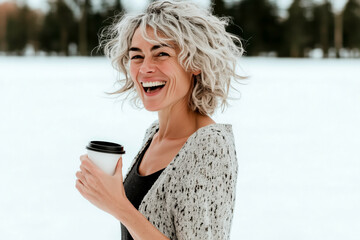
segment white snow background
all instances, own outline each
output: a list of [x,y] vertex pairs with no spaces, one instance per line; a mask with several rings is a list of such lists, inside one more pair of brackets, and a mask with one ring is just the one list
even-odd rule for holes
[[[232,106],[223,114],[218,113],[213,117],[217,122],[233,124],[239,167],[236,204],[231,239],[238,240],[360,240],[360,60],[348,59],[344,60],[251,58],[244,58],[239,61],[243,70],[251,76],[244,85],[237,85],[242,99],[231,102]],[[123,173],[127,171],[130,163],[139,149],[146,129],[157,117],[156,113],[133,109],[127,102],[122,110],[120,100],[103,93],[115,90],[117,86],[113,84],[117,75],[106,58],[8,57],[1,56],[0,64],[0,240],[6,240],[121,239],[119,223],[116,219],[93,206],[78,193],[75,187],[75,173],[80,166],[79,156],[85,153],[85,144],[94,139],[118,142],[125,146]]]

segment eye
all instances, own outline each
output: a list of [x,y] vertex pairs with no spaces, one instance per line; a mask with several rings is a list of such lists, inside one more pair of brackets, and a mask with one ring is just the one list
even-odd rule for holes
[[131,60],[140,59],[144,58],[140,55],[135,55],[131,57]]
[[164,56],[170,56],[168,53],[164,52],[160,52],[158,55],[159,57]]

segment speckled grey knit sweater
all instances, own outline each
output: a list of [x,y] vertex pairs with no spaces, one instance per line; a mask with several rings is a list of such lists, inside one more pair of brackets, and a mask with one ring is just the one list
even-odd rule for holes
[[[224,240],[229,238],[234,209],[237,174],[238,167],[231,124],[212,124],[199,129],[189,137],[187,141],[176,156],[164,170],[144,198],[139,207],[139,211],[158,229],[169,238],[173,240],[197,239],[201,240],[205,239]],[[157,120],[147,129],[140,153],[156,132],[159,127]],[[134,164],[135,159],[129,168]]]

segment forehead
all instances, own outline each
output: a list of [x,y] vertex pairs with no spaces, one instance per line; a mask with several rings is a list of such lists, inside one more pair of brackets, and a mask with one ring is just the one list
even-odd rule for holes
[[148,26],[145,30],[146,33],[144,35],[144,31],[139,27],[135,30],[133,37],[132,36],[131,46],[136,45],[141,45],[148,44],[152,46],[153,45],[167,45],[171,46],[175,48],[176,44],[172,41],[168,40],[166,36],[161,32],[158,31],[156,35],[155,34],[153,28],[149,27]]

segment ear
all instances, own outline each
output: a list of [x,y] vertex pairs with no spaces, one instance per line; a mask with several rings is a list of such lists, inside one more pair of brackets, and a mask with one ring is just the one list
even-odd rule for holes
[[201,72],[201,70],[198,70],[192,73],[194,74],[192,75],[196,76],[200,74]]

